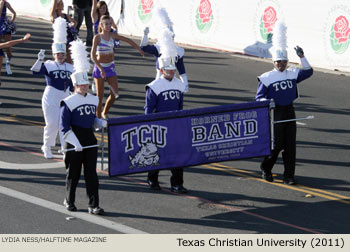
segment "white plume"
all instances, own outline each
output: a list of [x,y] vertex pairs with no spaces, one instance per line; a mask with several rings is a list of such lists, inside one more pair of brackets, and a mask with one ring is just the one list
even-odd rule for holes
[[55,20],[53,26],[52,24],[53,30],[53,43],[61,43],[66,44],[67,42],[67,24],[65,19],[61,17],[57,17]]
[[162,29],[170,27],[174,26],[173,25],[172,21],[171,21],[167,12],[165,8],[157,6],[153,12],[152,16],[153,24],[155,29]]
[[90,54],[86,51],[86,46],[81,39],[78,38],[77,40],[71,42],[70,45],[71,55],[73,62],[75,72],[89,72],[91,66],[88,55]]
[[284,22],[282,21],[277,21],[274,26],[272,40],[272,46],[277,49],[277,48],[286,50],[285,49],[287,48],[287,35],[286,37],[287,28]]
[[174,41],[173,40],[173,33],[168,29],[163,29],[163,30],[159,32],[158,43],[157,43],[160,47],[160,53],[162,58],[166,58],[170,57],[173,58],[177,57],[178,54],[176,45]]

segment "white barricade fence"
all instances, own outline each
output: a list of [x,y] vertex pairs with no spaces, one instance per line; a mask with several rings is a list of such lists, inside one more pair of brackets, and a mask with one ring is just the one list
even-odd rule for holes
[[[160,0],[106,0],[112,17],[118,22],[118,29],[121,34],[136,36],[142,36],[145,25],[150,27],[150,38],[155,38],[155,32],[152,28],[152,12],[157,4],[166,8],[171,19],[174,24],[175,38],[176,42],[189,45],[241,53],[262,57],[271,57],[268,50],[271,46],[270,39],[273,32],[273,26],[277,20],[284,20],[287,26],[288,50],[290,61],[295,62],[299,61],[293,49],[297,44],[303,48],[308,59],[312,66],[334,70],[335,69],[350,72],[350,1],[346,0],[297,0],[291,1],[283,0]],[[48,19],[51,0],[11,0],[11,4],[18,13]],[[72,0],[64,0],[66,12],[68,5],[72,4]]]

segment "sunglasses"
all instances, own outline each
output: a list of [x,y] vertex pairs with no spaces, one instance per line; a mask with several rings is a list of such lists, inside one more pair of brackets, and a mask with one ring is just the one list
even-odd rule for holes
[[283,62],[281,63],[287,63],[289,61],[285,60],[278,60],[274,62],[279,63]]

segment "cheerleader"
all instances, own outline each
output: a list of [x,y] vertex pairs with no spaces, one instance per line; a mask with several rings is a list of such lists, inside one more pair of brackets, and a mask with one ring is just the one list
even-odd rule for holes
[[[95,35],[93,41],[93,45],[91,51],[91,60],[95,63],[93,73],[93,75],[97,91],[97,95],[99,99],[99,103],[97,109],[97,117],[100,118],[102,117],[106,119],[108,112],[110,108],[113,104],[115,100],[119,97],[118,90],[118,82],[115,63],[114,62],[114,51],[113,51],[115,40],[117,39],[128,43],[136,49],[137,49],[142,56],[144,55],[143,51],[140,48],[136,43],[129,39],[112,32],[111,31],[111,20],[109,16],[102,16],[99,26],[99,34]],[[104,95],[104,82],[105,78],[110,86],[111,91],[102,112],[102,103]]]
[[[66,41],[67,37],[66,33],[66,22],[62,17],[56,18],[53,26],[54,32],[52,51],[54,59],[43,62],[45,55],[43,50],[40,51],[38,55],[38,59],[31,69],[34,75],[44,75],[46,80],[46,87],[42,97],[42,108],[45,121],[42,150],[46,159],[54,158],[51,151],[51,147],[55,146],[57,136],[59,129],[59,121],[60,101],[68,96],[74,90],[70,76],[73,71],[73,66],[70,64],[65,62],[67,53],[66,52]],[[61,147],[63,144],[63,139],[61,134],[60,139]]]
[[[111,31],[118,34],[118,30],[113,18],[111,17],[109,13],[108,7],[105,1],[101,1],[93,0],[91,12],[91,16],[93,24],[94,34],[98,34],[98,29],[101,17],[105,15],[110,16],[111,23]],[[96,96],[97,91],[96,90],[96,86],[93,82],[92,85],[92,91]],[[114,48],[118,48],[120,45],[120,41],[115,39],[115,43]]]
[[[9,41],[2,43],[0,43],[0,62],[2,62],[2,61],[4,54],[3,50],[1,49],[12,47],[20,43],[26,42],[30,40],[31,34],[27,33],[23,38]],[[1,64],[0,65],[0,74],[1,72]],[[1,85],[1,78],[0,80],[0,87]]]
[[88,73],[90,66],[86,51],[86,47],[81,40],[77,40],[72,43],[71,49],[75,72],[71,75],[75,92],[61,102],[60,121],[60,130],[64,136],[64,139],[67,144],[67,148],[73,148],[73,151],[68,151],[65,156],[66,175],[66,197],[64,200],[64,205],[68,211],[76,211],[75,200],[75,193],[83,167],[84,171],[84,176],[86,184],[86,190],[88,198],[88,211],[90,214],[103,215],[104,211],[99,205],[99,195],[98,190],[99,184],[96,169],[98,151],[97,147],[89,147],[97,144],[93,129],[107,127],[107,121],[96,118],[96,108],[98,104],[98,98],[88,93],[89,86]]
[[[15,34],[16,30],[16,27],[14,22],[16,17],[16,13],[14,9],[13,9],[8,1],[4,0],[0,0],[0,14],[1,12],[0,21],[0,34],[1,40],[3,40],[6,42],[11,40],[11,35]],[[6,60],[6,71],[8,75],[12,74],[10,63],[12,56],[12,48],[8,47],[6,51],[6,53],[4,53]],[[7,16],[7,8],[12,14],[12,16],[10,20]],[[2,61],[1,59],[1,63],[2,65]],[[1,71],[1,67],[0,65],[0,69]]]
[[[95,35],[98,34],[98,30],[99,24],[101,17],[105,15],[110,16],[109,12],[108,7],[105,1],[101,1],[93,0],[92,8],[91,12],[91,16],[93,24],[94,32]],[[113,30],[113,31],[117,32],[117,27],[112,17],[110,17],[111,22],[111,26]]]
[[73,63],[72,62],[69,50],[68,50],[70,46],[69,44],[77,38],[77,32],[75,28],[77,24],[75,20],[68,15],[64,13],[63,12],[64,8],[64,4],[62,0],[53,0],[50,12],[50,18],[52,23],[54,23],[54,22],[57,17],[61,17],[65,19],[67,23],[67,46],[66,46],[68,51],[67,54],[67,60],[65,60],[69,63]]

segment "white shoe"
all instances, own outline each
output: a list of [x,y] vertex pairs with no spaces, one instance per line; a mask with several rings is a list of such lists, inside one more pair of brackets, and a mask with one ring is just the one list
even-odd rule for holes
[[6,62],[6,69],[7,75],[12,75],[11,67],[9,62]]
[[43,145],[42,150],[44,154],[44,157],[47,159],[52,159],[53,157],[51,150],[51,148],[46,146],[44,146]]

